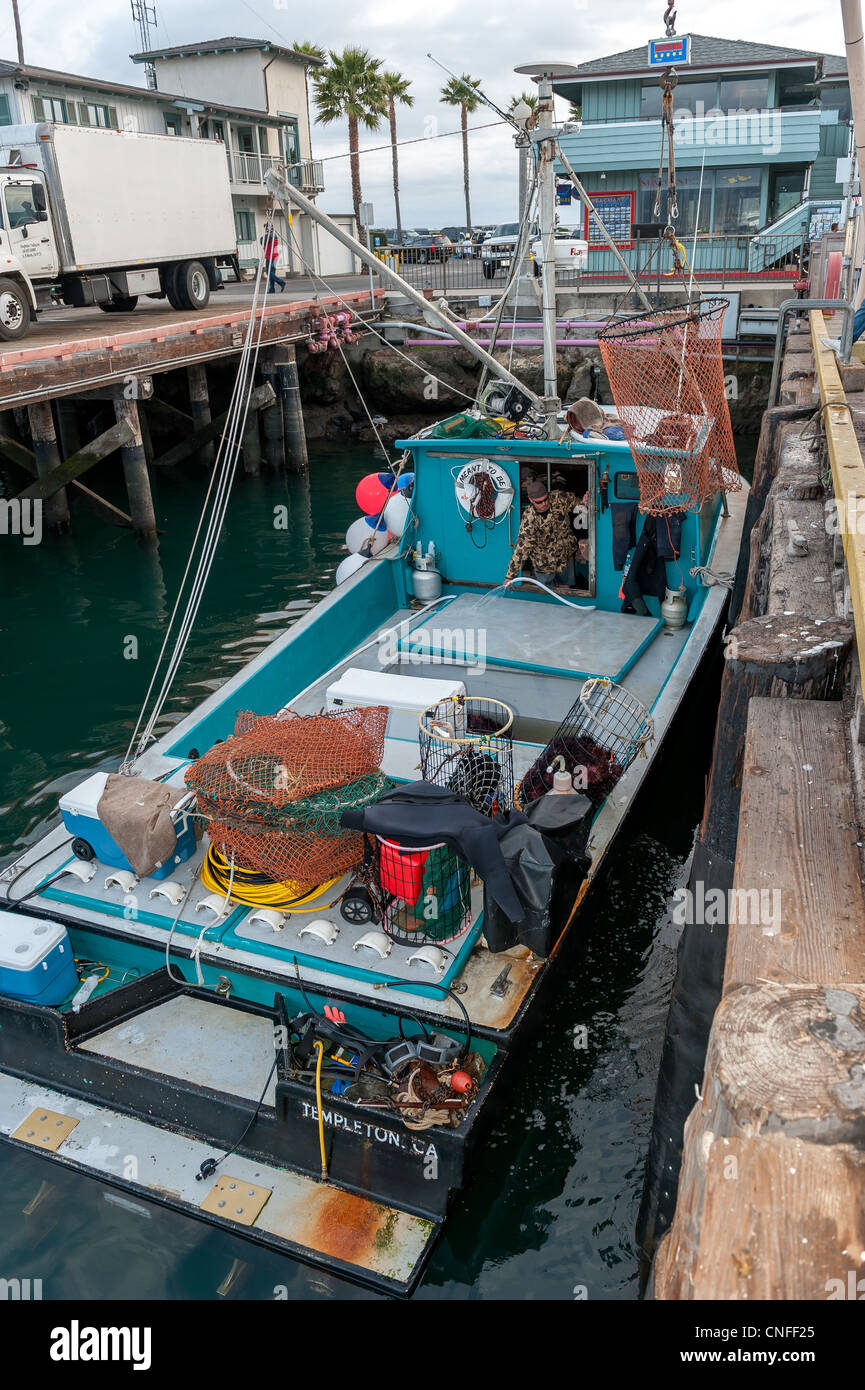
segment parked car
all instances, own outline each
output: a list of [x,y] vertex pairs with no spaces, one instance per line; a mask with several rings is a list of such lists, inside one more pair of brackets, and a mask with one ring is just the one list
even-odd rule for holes
[[[496,226],[492,233],[483,241],[481,248],[481,257],[483,264],[483,273],[485,278],[492,279],[499,270],[510,268],[512,257],[519,237],[520,223],[508,223]],[[532,235],[537,236],[536,227]]]
[[405,264],[426,264],[432,262],[442,262],[453,256],[454,248],[450,238],[440,233],[405,236],[402,247],[398,248],[401,253]]
[[[557,228],[555,234],[555,262],[557,271],[582,270],[587,267],[589,243],[580,237],[574,228]],[[539,237],[530,243],[529,254],[535,276],[539,278],[542,274],[542,261],[543,251],[541,238]]]

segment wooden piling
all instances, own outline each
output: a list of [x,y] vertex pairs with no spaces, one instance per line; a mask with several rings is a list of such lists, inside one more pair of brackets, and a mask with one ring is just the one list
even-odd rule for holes
[[[61,462],[50,401],[42,401],[27,406],[30,423],[37,474],[41,477],[52,472]],[[57,531],[68,529],[70,518],[67,494],[64,486],[44,501],[45,518],[48,528]]]
[[274,394],[274,402],[261,410],[261,428],[265,462],[270,469],[283,471],[286,461],[284,435],[283,411],[280,396],[280,385],[276,364],[266,362],[263,369],[263,379],[270,384]]
[[61,398],[56,399],[55,405],[57,424],[57,432],[59,437],[63,460],[67,459],[81,450],[82,442],[76,405],[74,398]]
[[291,471],[297,473],[308,471],[309,463],[295,350],[294,345],[286,345],[281,351],[277,365],[284,426],[286,460]]
[[242,443],[242,455],[244,472],[250,475],[257,475],[261,472],[262,453],[259,429],[259,411],[248,408],[243,428]]
[[[203,431],[211,423],[211,411],[206,369],[204,363],[192,363],[187,368],[190,403],[190,412],[193,424],[193,432]],[[198,454],[198,461],[209,468],[213,465],[215,454],[214,446],[212,442],[203,445]]]
[[133,440],[122,447],[121,455],[131,515],[135,531],[141,536],[155,536],[157,528],[146,458],[142,440],[137,401],[120,398],[113,403],[118,423],[126,422],[132,430]]

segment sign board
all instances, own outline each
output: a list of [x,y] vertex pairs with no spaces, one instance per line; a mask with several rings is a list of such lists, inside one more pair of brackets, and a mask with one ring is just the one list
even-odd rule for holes
[[671,64],[688,64],[691,60],[691,49],[690,36],[686,35],[650,41],[648,47],[648,67],[653,68],[667,66]]
[[360,205],[360,220],[361,224],[364,228],[371,227],[374,222],[374,215],[373,204],[370,202],[362,202]]
[[815,241],[821,238],[827,232],[831,230],[832,225],[840,222],[842,205],[839,201],[817,205],[812,204],[808,236],[809,241]]
[[560,206],[568,206],[571,204],[574,190],[572,185],[569,180],[556,183],[556,204]]
[[[595,207],[597,216],[617,246],[626,248],[633,246],[633,225],[635,212],[636,194],[635,190],[589,193]],[[607,246],[602,239],[594,217],[586,209],[584,221],[584,237],[591,247]]]

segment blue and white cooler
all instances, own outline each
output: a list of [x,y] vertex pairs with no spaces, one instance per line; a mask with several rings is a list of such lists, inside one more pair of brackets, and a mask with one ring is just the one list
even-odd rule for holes
[[[87,860],[96,859],[102,864],[110,867],[134,871],[126,856],[99,818],[98,805],[105,790],[108,772],[96,772],[59,799],[59,806],[64,824],[74,837],[72,849],[77,857]],[[193,819],[183,812],[175,812],[172,817],[177,834],[177,844],[174,854],[148,877],[155,879],[167,878],[178,865],[186,861],[195,853],[196,843]]]
[[66,929],[63,925],[22,914],[0,910],[0,995],[50,1007],[59,1004],[78,986],[78,977],[74,963],[72,946]]

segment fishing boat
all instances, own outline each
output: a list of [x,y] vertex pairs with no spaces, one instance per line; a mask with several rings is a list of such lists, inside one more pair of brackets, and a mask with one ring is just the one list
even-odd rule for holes
[[[741,539],[746,491],[735,476],[720,354],[720,303],[693,302],[613,319],[601,340],[617,407],[588,430],[560,407],[555,378],[554,130],[550,63],[534,69],[540,96],[535,141],[543,234],[546,394],[537,397],[387,266],[380,272],[482,361],[492,377],[476,406],[398,443],[399,463],[364,480],[358,543],[334,590],[168,732],[154,733],[218,542],[255,355],[255,304],[185,606],[176,607],[149,717],[139,723],[118,773],[97,770],[60,801],[61,819],[0,874],[0,1135],[10,1145],[387,1294],[410,1295],[506,1096],[506,1078],[592,888],[613,862],[619,837],[720,627]],[[508,580],[532,479],[575,499],[580,570],[566,587],[536,579],[528,566]],[[334,228],[278,169],[267,176],[273,192]]]

